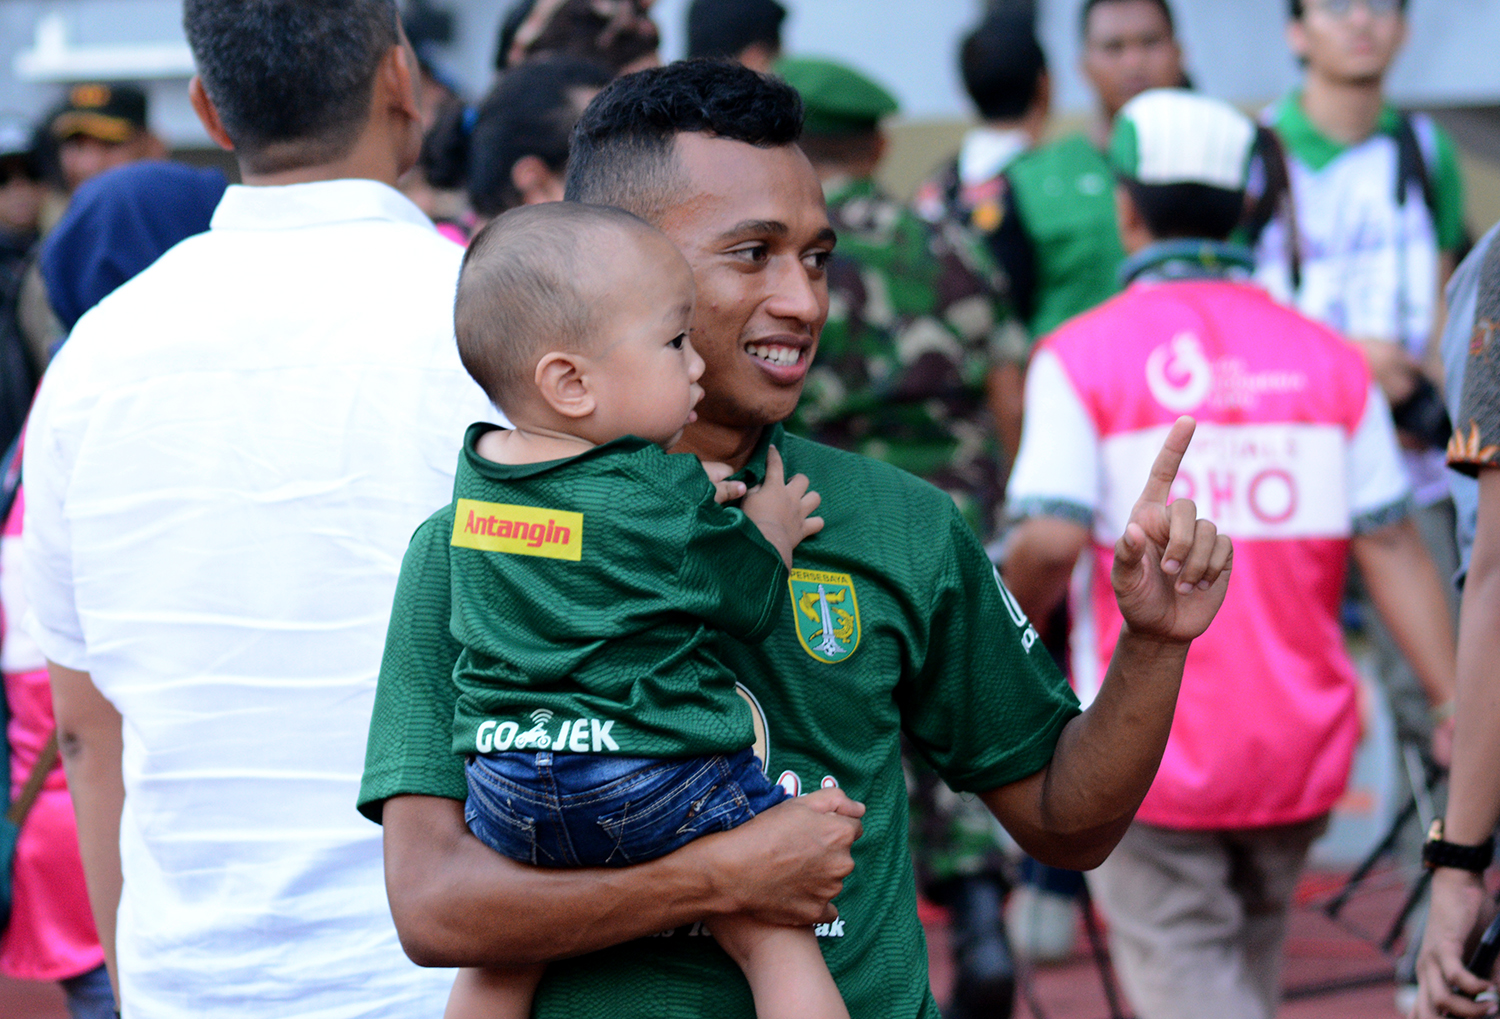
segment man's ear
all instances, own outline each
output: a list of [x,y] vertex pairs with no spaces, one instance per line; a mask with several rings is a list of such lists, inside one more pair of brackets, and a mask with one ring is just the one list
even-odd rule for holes
[[195,75],[191,80],[189,86],[189,96],[191,105],[210,138],[225,151],[234,151],[235,145],[224,128],[216,107],[204,88],[200,77]]
[[552,410],[566,418],[579,420],[593,413],[596,408],[596,400],[587,379],[587,358],[582,354],[554,351],[546,354],[539,360],[534,376],[538,391],[546,403]]
[[387,100],[391,107],[418,123],[421,117],[419,73],[415,56],[403,34],[401,42],[390,48],[379,72],[385,77],[389,95]]
[[1286,35],[1288,46],[1293,56],[1304,63],[1307,58],[1307,42],[1305,32],[1301,20],[1288,20],[1286,27]]

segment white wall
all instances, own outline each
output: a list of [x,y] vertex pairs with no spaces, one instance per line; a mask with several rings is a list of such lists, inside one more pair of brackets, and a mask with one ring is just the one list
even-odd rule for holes
[[[958,118],[968,115],[955,64],[957,41],[983,8],[982,0],[782,0],[791,11],[786,27],[788,51],[831,56],[853,64],[893,89],[910,118]],[[1500,102],[1500,61],[1492,57],[1500,37],[1500,0],[1410,0],[1411,41],[1392,75],[1392,93],[1401,102],[1417,106]],[[1294,84],[1298,73],[1284,42],[1285,0],[1173,0],[1192,76],[1205,91],[1244,103],[1269,99]],[[0,0],[0,109],[38,115],[61,94],[57,86],[20,82],[11,71],[14,54],[30,47],[36,19],[53,11],[67,15],[71,37],[81,44],[180,41],[180,0]],[[458,37],[447,53],[450,70],[476,94],[487,86],[498,23],[510,0],[445,0],[458,15]],[[1038,0],[1040,32],[1058,84],[1058,108],[1066,113],[1085,109],[1090,99],[1077,71],[1077,12],[1082,0]],[[153,118],[159,131],[178,144],[204,141],[186,102],[183,80],[153,85]],[[683,23],[688,0],[658,0],[655,10],[667,58],[680,56],[684,50]]]

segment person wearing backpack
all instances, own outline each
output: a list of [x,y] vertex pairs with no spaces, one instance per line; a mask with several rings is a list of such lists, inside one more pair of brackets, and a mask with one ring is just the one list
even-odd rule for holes
[[[1443,317],[1441,292],[1465,244],[1462,179],[1452,140],[1429,117],[1400,111],[1386,98],[1386,77],[1407,36],[1406,0],[1289,0],[1288,41],[1304,69],[1302,85],[1269,108],[1263,119],[1270,132],[1262,132],[1261,217],[1248,230],[1255,247],[1258,279],[1277,297],[1331,327],[1360,346],[1389,403],[1403,445],[1403,461],[1417,507],[1415,519],[1441,572],[1450,577],[1456,568],[1453,509],[1445,478],[1443,449],[1450,433],[1439,390],[1442,369],[1434,338]],[[1375,612],[1365,600],[1360,613],[1374,640],[1377,676],[1390,701],[1401,746],[1428,747],[1451,739],[1452,700],[1434,710]],[[1404,853],[1415,860],[1417,832],[1413,825]]]

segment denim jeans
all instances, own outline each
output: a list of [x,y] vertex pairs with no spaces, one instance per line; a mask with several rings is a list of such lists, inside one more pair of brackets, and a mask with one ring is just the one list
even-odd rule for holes
[[786,797],[785,790],[767,780],[751,750],[734,754],[672,759],[635,758],[592,754],[515,751],[472,757],[466,768],[469,790],[464,817],[477,838],[505,856],[549,867],[622,866],[664,856],[700,836],[738,826]]

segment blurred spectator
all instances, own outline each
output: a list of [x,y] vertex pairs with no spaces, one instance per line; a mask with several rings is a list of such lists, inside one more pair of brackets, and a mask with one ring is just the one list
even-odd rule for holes
[[1085,0],[1080,13],[1080,30],[1083,46],[1082,69],[1096,96],[1096,116],[1090,136],[1101,151],[1108,148],[1115,117],[1127,102],[1147,89],[1187,85],[1181,47],[1175,35],[1175,21],[1168,0]]
[[422,162],[428,180],[441,189],[466,189],[473,218],[460,225],[468,234],[504,211],[519,205],[561,200],[571,132],[584,107],[611,79],[609,71],[591,62],[560,55],[530,62],[506,72],[477,110],[451,110],[423,142]]
[[1120,233],[1128,253],[1126,292],[1064,326],[1040,344],[1027,379],[1025,436],[1008,497],[1020,520],[1003,571],[1025,612],[1042,618],[1064,597],[1080,555],[1087,556],[1090,598],[1074,637],[1075,684],[1088,702],[1123,628],[1111,595],[1112,549],[1131,511],[1133,481],[1149,471],[1159,439],[1182,413],[1198,418],[1197,433],[1178,473],[1174,495],[1203,500],[1206,518],[1235,541],[1234,578],[1217,624],[1190,648],[1172,729],[1158,774],[1120,846],[1088,880],[1109,922],[1114,959],[1137,1014],[1157,1019],[1219,1016],[1270,1019],[1277,1010],[1288,907],[1307,851],[1345,787],[1360,729],[1355,671],[1344,648],[1338,608],[1347,557],[1358,560],[1390,624],[1434,691],[1452,683],[1453,651],[1440,579],[1409,518],[1410,499],[1384,400],[1358,355],[1336,333],[1278,304],[1252,283],[1250,251],[1226,242],[1241,216],[1254,126],[1229,105],[1178,89],[1149,91],[1127,104],[1117,119],[1111,157],[1120,175]]
[[49,130],[58,144],[58,157],[65,187],[70,194],[90,179],[107,170],[135,161],[166,158],[167,148],[149,129],[147,96],[139,87],[126,84],[85,83],[71,86],[64,104],[51,116]]
[[46,190],[30,127],[21,119],[5,115],[0,118],[0,455],[9,448],[21,428],[40,374],[41,362],[29,355],[20,320],[22,285],[32,261],[37,236],[42,201]]
[[503,71],[546,54],[563,54],[599,63],[616,75],[660,64],[658,31],[648,15],[653,0],[515,0],[502,21],[495,58],[496,69]]
[[[228,184],[220,173],[165,163],[140,163],[107,172],[86,183],[46,242],[41,262],[54,301],[62,300],[61,319],[70,330],[77,318],[179,241],[208,229],[212,212]],[[23,824],[14,865],[14,909],[9,927],[0,941],[0,971],[19,979],[61,981],[74,1019],[109,1019],[115,1015],[114,1001],[85,886],[74,813],[61,760],[55,758],[42,791]],[[0,620],[3,636],[0,663],[5,678],[13,796],[17,794],[56,729],[44,654],[20,625],[28,609],[19,574],[24,493],[19,491],[0,540]]]
[[[933,227],[881,191],[874,178],[887,147],[880,121],[897,112],[897,102],[884,88],[849,67],[818,58],[782,59],[775,70],[802,95],[806,114],[800,144],[821,179],[839,245],[827,262],[830,313],[789,431],[898,465],[948,492],[982,540],[994,535],[1013,445],[1003,451],[996,435],[996,418],[1015,422],[1010,441],[1019,442],[1021,369],[1028,347],[1023,325],[1013,317],[1004,295],[1004,281],[976,238],[951,223]],[[981,800],[952,794],[918,755],[903,753],[912,797],[912,847],[923,891],[952,910],[956,976],[950,1016],[996,1017],[1009,1013],[1014,993],[1014,972],[1000,922],[1004,887],[994,821]]]
[[[1280,144],[1267,160],[1284,159],[1285,173],[1263,175],[1289,180],[1289,202],[1274,202],[1291,213],[1273,218],[1258,235],[1256,276],[1274,295],[1358,343],[1392,407],[1403,442],[1403,461],[1418,507],[1416,521],[1440,570],[1450,576],[1457,567],[1453,509],[1447,486],[1442,449],[1450,432],[1438,387],[1441,376],[1435,334],[1442,316],[1440,294],[1465,240],[1461,176],[1455,150],[1447,135],[1427,116],[1399,112],[1385,97],[1382,84],[1408,33],[1403,0],[1289,0],[1288,38],[1304,69],[1303,83],[1264,115]],[[1375,672],[1389,700],[1400,744],[1425,748],[1433,738],[1433,723],[1452,717],[1451,701],[1432,715],[1425,692],[1367,597],[1361,596],[1361,621],[1368,625],[1375,651]],[[1415,822],[1406,830],[1403,855],[1414,862],[1420,832]],[[1399,967],[1400,984],[1415,984],[1410,950]]]
[[384,896],[380,836],[352,810],[399,557],[415,524],[451,494],[453,460],[464,424],[492,413],[461,367],[452,341],[451,306],[460,255],[393,186],[415,160],[421,137],[413,68],[392,0],[185,0],[182,18],[198,69],[188,93],[211,139],[235,154],[245,184],[227,190],[206,233],[182,243],[83,317],[48,372],[28,429],[25,576],[33,635],[46,653],[93,911],[127,1015],[161,1017],[408,1016],[440,1013],[452,975],[418,968],[402,953]]
[[54,312],[65,330],[70,331],[84,313],[182,239],[207,230],[214,211],[229,184],[221,172],[213,169],[197,169],[170,162],[143,162],[111,170],[80,187],[63,218],[42,245],[40,266]]
[[781,26],[787,14],[786,8],[775,0],[693,0],[688,9],[686,18],[688,58],[729,59],[762,73],[770,72],[781,54]]
[[917,209],[929,220],[949,218],[966,223],[986,237],[997,259],[1011,278],[1014,302],[1035,339],[1118,291],[1117,269],[1123,257],[1115,226],[1113,174],[1102,153],[1111,121],[1124,102],[1146,88],[1178,85],[1182,78],[1181,56],[1166,0],[1087,0],[1082,15],[1085,72],[1098,94],[1100,115],[1091,138],[1077,132],[1040,146],[1050,108],[1050,77],[1030,17],[1009,12],[992,13],[961,43],[960,64],[965,86],[984,123],[967,135],[960,154],[918,190]]

